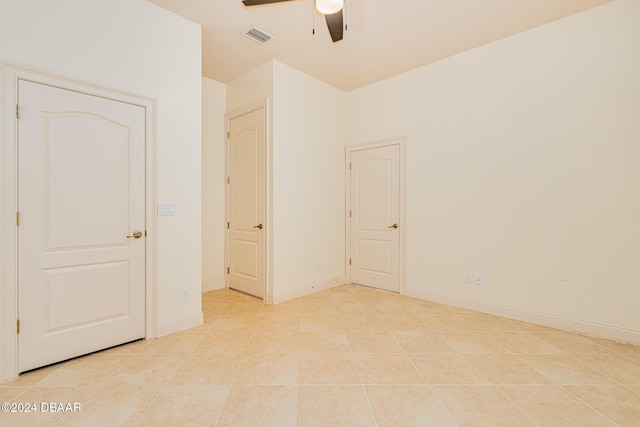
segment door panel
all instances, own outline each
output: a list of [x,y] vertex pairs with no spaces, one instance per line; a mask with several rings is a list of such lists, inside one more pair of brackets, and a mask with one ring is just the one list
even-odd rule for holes
[[[48,299],[48,331],[53,332],[65,328],[126,316],[128,309],[128,289],[124,285],[128,283],[128,262],[111,262],[113,263],[97,264],[45,270],[45,288]],[[72,310],[68,309],[69,301],[83,301]]]
[[264,220],[263,216],[265,192],[264,187],[264,154],[265,138],[263,116],[263,108],[229,120],[228,168],[229,172],[228,206],[229,214],[228,250],[229,264],[228,283],[229,287],[260,298],[264,298]]
[[[257,209],[259,203],[257,199],[259,191],[257,174],[259,150],[259,136],[258,129],[240,129],[237,134],[233,134],[232,149],[233,169],[230,176],[233,180],[232,186],[234,205],[234,230],[238,231],[254,233],[253,225],[258,224],[258,214]],[[231,126],[235,129],[246,121],[241,118],[233,121]]]
[[[351,282],[396,292],[400,291],[400,254],[399,247],[400,191],[400,149],[398,145],[353,151],[350,158],[351,170],[351,222],[350,226],[351,232]],[[399,225],[394,229],[394,223]]]
[[388,275],[392,275],[392,255],[393,247],[392,242],[385,240],[381,240],[365,239],[363,238],[358,240],[359,248],[358,246],[359,261],[358,266],[361,271],[366,272],[379,273]]
[[19,100],[21,111],[18,127],[19,206],[21,221],[18,231],[19,253],[19,315],[21,326],[19,337],[19,368],[21,372],[144,337],[145,329],[145,240],[126,238],[136,230],[145,231],[144,213],[145,108],[112,100],[21,80],[19,84]]
[[[43,128],[48,136],[43,142],[42,154],[47,161],[44,165],[47,183],[44,189],[48,218],[48,249],[54,249],[121,244],[128,231],[128,203],[118,203],[128,199],[128,161],[129,145],[127,128],[104,117],[83,113],[58,113],[42,112]],[[96,230],[95,224],[101,224]],[[101,191],[94,190],[101,187]]]
[[355,156],[357,164],[357,171],[358,193],[357,202],[358,222],[360,230],[377,231],[385,231],[388,225],[393,223],[394,212],[392,212],[394,204],[392,198],[394,195],[391,176],[393,172],[393,165],[391,159],[383,158],[371,158],[361,159],[362,153]]
[[234,257],[232,262],[234,274],[253,280],[258,280],[258,272],[259,248],[257,242],[253,241],[241,241],[236,239],[233,243],[234,247],[233,251]]

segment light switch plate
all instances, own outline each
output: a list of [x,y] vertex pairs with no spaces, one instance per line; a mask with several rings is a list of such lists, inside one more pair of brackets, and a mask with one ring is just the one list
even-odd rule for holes
[[157,204],[157,215],[160,216],[171,216],[176,215],[176,204],[172,202],[162,202]]

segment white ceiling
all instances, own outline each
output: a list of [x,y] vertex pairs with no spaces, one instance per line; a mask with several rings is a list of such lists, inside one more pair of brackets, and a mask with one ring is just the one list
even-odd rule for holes
[[[606,3],[612,0],[346,0],[345,23],[349,26],[342,41],[332,44],[323,16],[314,11],[313,0],[298,0],[277,4],[247,8],[242,5],[241,0],[148,0],[154,3],[202,25],[203,76],[225,83],[270,59],[275,59],[344,90],[350,90],[447,57],[455,54]],[[264,46],[243,35],[253,25],[276,37]],[[315,34],[311,34],[315,22]]]

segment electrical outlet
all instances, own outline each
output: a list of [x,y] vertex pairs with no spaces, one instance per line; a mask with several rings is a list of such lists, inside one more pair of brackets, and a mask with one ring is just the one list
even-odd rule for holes
[[473,274],[471,273],[466,273],[466,283],[468,284],[472,284],[474,282],[473,279]]
[[476,285],[483,285],[484,283],[484,278],[482,274],[477,274],[475,280]]
[[188,300],[189,296],[188,294],[188,290],[187,288],[183,288],[181,293],[181,297],[183,301],[184,301]]

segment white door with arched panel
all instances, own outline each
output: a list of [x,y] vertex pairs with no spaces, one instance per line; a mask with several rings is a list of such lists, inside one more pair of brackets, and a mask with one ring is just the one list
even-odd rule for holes
[[249,112],[230,119],[228,123],[228,146],[227,150],[228,162],[228,266],[228,287],[264,299],[265,271],[265,222],[264,218],[265,196],[264,169],[265,137],[264,106]]
[[18,228],[19,316],[19,368],[21,372],[145,337],[145,107],[24,80],[19,80],[18,159],[18,203],[20,219]]
[[400,203],[401,199],[400,176],[400,144],[391,145],[350,151],[349,167],[350,185],[350,225],[350,274],[351,282],[394,292],[400,292],[400,256],[401,218]]

